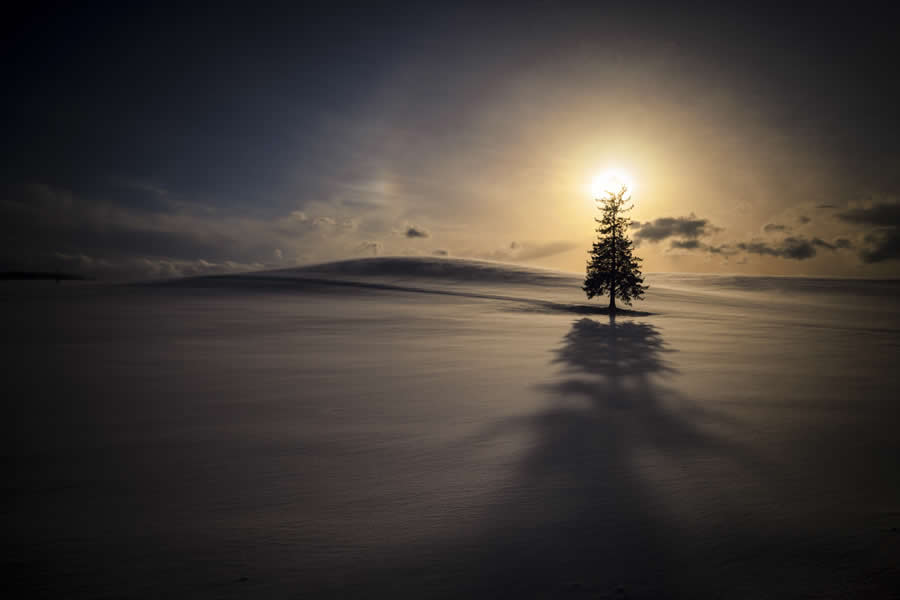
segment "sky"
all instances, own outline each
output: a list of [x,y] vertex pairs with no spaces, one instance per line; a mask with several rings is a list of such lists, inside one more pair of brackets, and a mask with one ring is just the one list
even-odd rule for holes
[[700,3],[422,3],[220,4],[202,9],[158,3],[136,6],[95,3],[30,5],[8,15],[2,26],[3,130],[0,169],[0,270],[60,271],[104,279],[136,279],[286,267],[369,256],[412,255],[485,259],[582,272],[595,232],[591,180],[610,169],[627,172],[632,180],[632,235],[647,272],[694,272],[855,277],[900,277],[900,45],[888,4],[732,4],[711,8]]

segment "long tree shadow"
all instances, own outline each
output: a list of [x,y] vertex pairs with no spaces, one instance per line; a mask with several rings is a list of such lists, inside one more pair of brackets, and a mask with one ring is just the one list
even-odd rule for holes
[[630,321],[616,324],[615,316],[611,316],[608,325],[585,317],[575,322],[564,339],[562,347],[556,351],[557,358],[553,362],[565,365],[570,373],[582,372],[592,375],[601,375],[609,377],[640,376],[674,371],[664,359],[663,353],[668,351],[659,332],[652,325]]
[[698,425],[699,421],[714,421],[719,425],[738,426],[737,422],[705,409],[676,393],[666,385],[664,379],[679,374],[667,359],[667,355],[675,351],[666,344],[657,328],[649,324],[634,321],[616,322],[615,316],[610,316],[608,324],[585,318],[574,322],[561,347],[555,350],[554,363],[562,365],[565,378],[541,387],[558,397],[579,397],[589,403],[581,408],[583,412],[597,413],[609,409],[627,410],[629,419],[645,439],[670,454],[714,449],[748,466],[758,462],[757,458],[745,454],[741,448],[720,437],[704,431]]
[[729,464],[728,468],[756,470],[758,460],[740,448],[698,426],[695,422],[715,418],[671,391],[664,380],[678,374],[666,358],[670,351],[656,327],[646,323],[610,319],[607,324],[585,318],[575,321],[554,354],[553,363],[562,366],[560,378],[539,387],[549,395],[550,406],[526,421],[507,424],[512,428],[527,428],[534,440],[520,463],[514,483],[488,519],[481,543],[484,550],[472,590],[479,595],[495,597],[551,597],[571,593],[616,597],[672,597],[685,579],[670,505],[677,503],[660,492],[659,482],[677,472],[691,472],[699,457],[701,464],[711,457]]
[[684,573],[684,567],[697,568],[697,562],[682,556],[685,550],[677,521],[678,504],[697,510],[691,482],[697,482],[697,464],[702,470],[711,460],[725,462],[729,471],[757,470],[756,458],[719,436],[712,435],[696,423],[716,418],[670,390],[665,379],[679,375],[667,358],[672,352],[655,326],[646,323],[610,318],[608,323],[584,318],[575,321],[550,360],[561,369],[556,379],[538,386],[547,396],[547,407],[532,416],[511,418],[464,442],[468,446],[501,447],[508,439],[527,440],[509,478],[491,499],[476,529],[441,547],[409,557],[404,567],[382,572],[376,586],[390,585],[396,596],[410,595],[415,582],[443,597],[540,598],[574,597],[647,598],[714,595],[715,589],[703,589],[706,564],[698,572]]
[[[644,483],[635,467],[647,415],[656,418],[660,389],[651,378],[675,373],[665,357],[669,351],[655,326],[629,320],[617,323],[613,315],[606,324],[587,318],[576,320],[554,353],[553,362],[563,367],[560,380],[539,386],[550,395],[551,404],[531,421],[536,443],[521,463],[520,492],[542,508],[543,532],[515,545],[533,548],[530,587],[546,597],[569,589],[599,594],[653,595],[667,588],[666,549],[661,543],[652,500],[644,492]],[[507,515],[530,508],[526,501],[521,508],[503,507]],[[520,565],[530,562],[520,557]]]

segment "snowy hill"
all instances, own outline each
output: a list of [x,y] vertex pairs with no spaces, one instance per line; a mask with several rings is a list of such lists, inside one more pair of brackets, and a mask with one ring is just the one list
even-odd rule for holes
[[10,381],[2,450],[16,468],[7,489],[3,521],[19,576],[34,586],[58,581],[50,596],[220,597],[373,597],[389,590],[392,597],[723,597],[886,596],[898,586],[900,487],[897,479],[900,315],[895,282],[650,274],[647,299],[614,320],[601,313],[605,302],[585,300],[579,275],[456,259],[378,258],[275,271],[189,279],[139,286],[9,288],[2,326]]

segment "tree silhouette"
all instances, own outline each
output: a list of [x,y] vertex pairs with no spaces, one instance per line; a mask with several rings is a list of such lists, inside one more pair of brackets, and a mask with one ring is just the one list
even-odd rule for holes
[[628,187],[622,186],[618,192],[607,192],[605,198],[595,199],[602,214],[601,218],[596,218],[598,238],[591,250],[583,288],[589,299],[599,295],[610,294],[609,311],[615,313],[617,297],[630,306],[632,299],[641,299],[646,288],[640,269],[641,259],[632,255],[632,241],[627,237],[628,217],[622,216],[632,208],[627,205],[632,197],[626,195]]

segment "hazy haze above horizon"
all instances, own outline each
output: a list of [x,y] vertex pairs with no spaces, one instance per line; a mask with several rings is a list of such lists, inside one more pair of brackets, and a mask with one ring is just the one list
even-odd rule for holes
[[625,169],[634,179],[633,235],[646,271],[877,277],[900,277],[900,81],[896,76],[897,36],[885,5],[860,5],[852,14],[818,5],[740,8],[642,3],[634,6],[524,3],[486,8],[473,4],[420,5],[242,8],[227,4],[212,11],[98,5],[35,10],[13,15],[3,27],[4,134],[0,207],[0,270],[58,270],[105,278],[171,276],[282,267],[374,255],[421,255],[488,259],[581,272],[594,234],[590,179],[609,168]]

